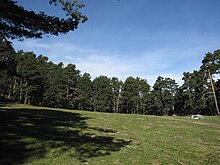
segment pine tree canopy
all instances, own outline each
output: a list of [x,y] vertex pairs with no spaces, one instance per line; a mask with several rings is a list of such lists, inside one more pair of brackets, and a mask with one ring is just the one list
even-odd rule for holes
[[87,17],[80,12],[79,10],[84,7],[84,3],[80,3],[76,0],[48,0],[50,4],[58,5],[58,2],[62,6],[62,10],[67,14],[67,18],[61,18],[54,16],[49,16],[43,12],[36,13],[35,11],[28,10],[21,6],[17,4],[16,0],[0,0],[0,37],[6,39],[17,39],[21,40],[25,38],[42,38],[43,34],[54,35],[65,34],[76,29],[77,29],[79,23],[83,23],[87,21]]

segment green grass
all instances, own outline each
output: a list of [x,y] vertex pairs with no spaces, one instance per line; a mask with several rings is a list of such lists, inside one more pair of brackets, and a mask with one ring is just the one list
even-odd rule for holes
[[92,164],[96,165],[101,164],[115,164],[119,165],[128,164],[140,165],[153,164],[157,162],[160,164],[216,164],[220,164],[220,117],[207,117],[203,120],[197,121],[192,120],[187,117],[163,117],[135,115],[99,113],[73,110],[56,109],[19,105],[4,105],[2,104],[0,108],[0,165],[28,164],[35,165],[65,165]]

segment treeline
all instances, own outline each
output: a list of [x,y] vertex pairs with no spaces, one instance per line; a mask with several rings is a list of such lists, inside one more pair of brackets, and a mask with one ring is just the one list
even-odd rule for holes
[[47,57],[41,55],[37,56],[32,52],[25,52],[21,51],[15,52],[6,42],[1,42],[0,53],[0,95],[1,99],[9,99],[20,103],[59,108],[75,109],[92,111],[118,113],[140,114],[157,115],[182,115],[199,114],[214,115],[218,114],[213,93],[212,86],[215,87],[216,100],[220,100],[220,80],[214,81],[212,77],[220,72],[220,50],[214,51],[214,53],[207,53],[204,58],[200,69],[192,72],[184,72],[183,77],[184,83],[180,87],[173,79],[169,78],[158,77],[154,85],[150,87],[146,80],[138,77],[129,77],[123,82],[116,77],[111,78],[104,76],[98,76],[93,81],[88,73],[81,74],[74,64],[69,64],[65,67],[63,63],[56,64],[49,61]]

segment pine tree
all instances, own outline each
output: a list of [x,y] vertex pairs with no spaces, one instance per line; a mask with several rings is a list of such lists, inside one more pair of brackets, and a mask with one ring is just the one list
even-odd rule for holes
[[160,76],[159,76],[156,81],[153,87],[153,89],[152,93],[154,97],[154,108],[157,112],[158,115],[170,115],[174,114],[175,111],[174,106],[175,105],[174,98],[177,91],[177,84],[174,79],[168,78],[164,78]]
[[73,32],[77,28],[79,23],[84,23],[88,18],[79,11],[85,5],[76,1],[78,0],[49,0],[50,3],[56,5],[57,3],[61,4],[62,8],[67,14],[67,18],[66,19],[53,16],[49,16],[42,12],[37,13],[30,10],[30,11],[17,4],[16,0],[0,0],[0,15],[1,19],[0,26],[0,40],[5,39],[12,39],[35,38],[42,38],[43,34],[47,34],[54,35],[63,34],[67,33],[72,30]]
[[111,82],[109,78],[105,76],[100,76],[96,78],[95,78],[92,83],[93,95],[92,99],[93,109],[94,111],[111,112],[113,111],[113,107],[112,100],[113,98],[112,93]]

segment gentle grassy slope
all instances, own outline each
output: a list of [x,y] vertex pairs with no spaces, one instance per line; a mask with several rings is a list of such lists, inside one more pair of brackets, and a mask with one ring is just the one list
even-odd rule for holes
[[102,113],[96,113],[81,111],[75,111],[35,107],[20,105],[3,105],[0,109],[0,165],[24,164],[45,165],[53,164],[62,165],[85,164],[129,164],[141,165],[152,164],[157,161],[160,164],[220,164],[220,117],[209,117],[201,121],[193,121],[185,117],[161,117],[137,115],[110,114]]

